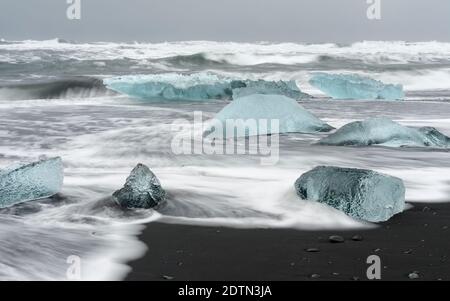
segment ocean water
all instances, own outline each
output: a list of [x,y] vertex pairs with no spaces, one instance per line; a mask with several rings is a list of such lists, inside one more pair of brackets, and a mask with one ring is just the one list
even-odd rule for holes
[[[154,221],[185,224],[212,225],[246,228],[291,228],[307,230],[377,227],[351,219],[342,213],[323,205],[299,200],[292,185],[301,174],[318,165],[331,165],[372,169],[402,178],[407,188],[407,202],[445,202],[450,200],[450,157],[448,151],[412,148],[402,149],[379,147],[358,148],[318,146],[313,144],[326,134],[309,135],[293,134],[280,136],[280,158],[276,165],[262,166],[259,155],[175,155],[170,145],[177,132],[172,125],[175,120],[185,119],[190,127],[195,111],[201,111],[206,119],[211,118],[230,101],[183,102],[177,101],[146,102],[108,91],[102,84],[102,79],[114,76],[165,73],[172,72],[186,74],[201,72],[242,79],[295,80],[302,91],[316,98],[300,101],[304,107],[329,124],[337,128],[349,122],[375,116],[385,116],[408,126],[432,126],[450,136],[450,43],[362,42],[349,45],[321,44],[316,45],[259,43],[251,44],[207,42],[183,42],[154,44],[78,43],[60,40],[42,41],[10,41],[0,40],[0,168],[19,161],[33,160],[42,155],[62,157],[65,167],[64,189],[56,197],[0,210],[0,280],[65,280],[70,263],[66,260],[72,255],[81,258],[81,280],[123,279],[130,270],[125,262],[143,255],[148,247],[136,236]],[[317,72],[356,73],[389,83],[403,84],[407,96],[405,101],[337,101],[329,99],[308,84],[310,73]],[[122,186],[131,169],[139,162],[148,165],[158,177],[168,194],[168,204],[158,212],[150,210],[124,211],[110,205],[110,195]]]

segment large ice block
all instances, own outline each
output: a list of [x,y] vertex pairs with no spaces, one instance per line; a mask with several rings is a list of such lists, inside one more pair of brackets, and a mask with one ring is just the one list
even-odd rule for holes
[[135,208],[142,208],[146,209],[155,207],[164,202],[166,194],[158,179],[148,167],[142,164],[138,164],[131,172],[123,188],[113,193],[113,200],[122,207],[130,209]]
[[380,145],[394,147],[400,147],[404,146],[415,147],[425,147],[446,148],[450,146],[450,138],[433,128],[425,127],[417,129],[403,126],[387,118],[382,117],[380,118],[370,118],[366,120],[353,122],[343,126],[334,133],[320,140],[318,144],[327,145],[335,145],[339,146],[352,145],[357,146]]
[[137,98],[147,100],[159,99],[164,100],[196,100],[219,99],[231,99],[232,95],[232,90],[231,81],[222,79],[215,75],[202,73],[190,75],[185,75],[173,73],[169,74],[141,75],[116,77],[103,80],[104,84],[111,90]]
[[352,217],[363,220],[373,222],[380,222],[388,220],[394,215],[403,211],[405,207],[405,187],[401,179],[369,170],[345,168],[326,166],[319,166],[304,174],[296,181],[295,186],[298,195],[303,199],[323,203],[341,211]]
[[388,100],[400,100],[404,98],[404,94],[402,85],[385,84],[379,81],[366,77],[355,74],[337,74],[315,73],[309,81],[311,85],[319,89],[329,96],[335,99],[350,99],[373,100],[381,99]]
[[221,99],[230,99],[245,95],[254,94],[277,94],[289,96],[297,99],[309,97],[309,95],[301,92],[293,81],[289,82],[280,81],[276,82],[260,80],[256,81],[220,77],[214,74],[206,73],[198,73],[187,75],[172,73],[167,74],[141,75],[115,77],[102,80],[109,90],[110,89],[120,93],[144,100],[198,100]]
[[58,157],[39,161],[29,164],[9,167],[5,169],[0,170],[0,208],[8,207],[16,204],[39,199],[50,197],[60,192],[63,182],[64,175],[63,170],[62,159]]
[[[204,134],[211,138],[221,138],[240,137],[284,133],[309,133],[326,132],[332,130],[333,128],[315,116],[300,105],[293,99],[279,95],[265,95],[257,94],[236,99],[220,111],[211,122],[211,126]],[[226,130],[228,124],[243,125],[239,130]],[[272,120],[278,121],[278,127],[272,127]],[[218,130],[221,127],[223,131]]]

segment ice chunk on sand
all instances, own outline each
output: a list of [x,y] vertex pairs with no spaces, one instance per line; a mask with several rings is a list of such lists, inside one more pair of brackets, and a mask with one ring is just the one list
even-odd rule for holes
[[[211,127],[204,133],[211,138],[221,138],[240,137],[284,133],[309,133],[326,132],[332,130],[333,128],[306,110],[293,99],[279,95],[266,95],[256,94],[236,99],[220,111],[211,122]],[[237,130],[226,130],[228,124],[234,124],[243,126]],[[279,121],[278,127],[271,121]]]
[[295,188],[299,196],[303,199],[320,202],[326,204],[339,210],[354,218],[372,222],[379,222],[386,221],[394,215],[403,211],[405,206],[405,187],[402,180],[398,178],[382,174],[369,170],[344,168],[327,166],[319,166],[301,176],[295,183]]
[[351,99],[374,100],[378,99],[393,100],[400,100],[404,98],[404,94],[402,85],[385,84],[379,81],[366,77],[355,74],[337,74],[315,73],[309,81],[311,85],[319,89],[329,96],[335,99]]
[[116,77],[103,80],[104,84],[110,89],[133,97],[148,100],[197,100],[220,99],[232,99],[234,94],[238,96],[260,93],[261,94],[277,94],[286,95],[297,99],[309,97],[309,95],[301,92],[294,82],[273,82],[261,80],[256,81],[235,79],[227,78],[208,73],[199,73],[188,75],[169,73],[171,74],[140,75]]
[[61,189],[63,182],[64,175],[63,170],[63,165],[60,157],[37,161],[28,165],[12,166],[0,171],[0,208],[8,207],[20,203],[49,197],[58,193]]
[[255,94],[263,94],[270,95],[268,94],[277,95],[283,95],[290,98],[297,99],[301,99],[310,98],[311,96],[305,93],[301,92],[297,85],[296,85],[295,81],[269,81],[259,80],[257,81],[245,81],[245,87],[233,89],[233,99],[235,99]]
[[335,145],[339,146],[348,145],[362,146],[375,145],[380,145],[394,147],[408,146],[411,147],[424,147],[447,148],[450,144],[450,138],[441,133],[437,130],[430,127],[426,127],[417,129],[403,126],[389,119],[381,117],[382,118],[372,118],[362,121],[358,121],[347,124],[332,134],[320,140],[318,144],[327,145]]
[[148,167],[142,164],[138,164],[131,172],[123,188],[113,193],[113,197],[114,201],[124,208],[146,208],[146,209],[155,207],[164,202],[166,194],[158,179]]

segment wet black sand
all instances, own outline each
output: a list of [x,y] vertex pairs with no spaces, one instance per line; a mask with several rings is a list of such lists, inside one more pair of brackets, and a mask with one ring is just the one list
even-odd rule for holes
[[[302,231],[287,229],[265,229],[251,230],[150,223],[139,238],[148,245],[148,251],[144,257],[131,263],[133,270],[128,276],[127,280],[261,280],[367,280],[366,271],[369,266],[366,262],[368,255],[378,255],[381,259],[381,280],[410,280],[409,274],[416,271],[419,278],[415,280],[450,280],[450,203],[446,204],[417,204],[411,209],[393,218],[376,229],[359,231]],[[328,238],[332,235],[339,235],[345,238],[344,243],[331,243]],[[351,240],[354,235],[362,235],[362,241]]]

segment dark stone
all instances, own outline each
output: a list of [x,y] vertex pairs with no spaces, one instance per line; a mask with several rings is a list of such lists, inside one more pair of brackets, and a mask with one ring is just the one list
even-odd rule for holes
[[360,235],[354,235],[352,238],[353,241],[363,241],[363,237]]

